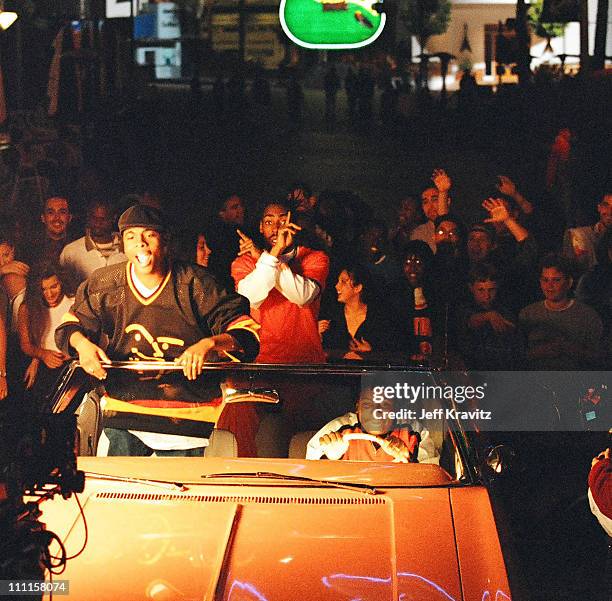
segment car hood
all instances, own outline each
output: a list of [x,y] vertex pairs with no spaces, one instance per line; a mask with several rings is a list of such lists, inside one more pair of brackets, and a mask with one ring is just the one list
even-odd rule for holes
[[[87,543],[83,553],[70,560],[62,577],[70,580],[70,594],[79,599],[222,600],[284,601],[296,599],[339,600],[347,599],[456,601],[463,600],[450,493],[448,487],[437,485],[382,490],[378,496],[351,490],[303,486],[276,480],[262,482],[239,478],[217,484],[190,484],[182,490],[175,486],[108,481],[89,476],[85,492],[80,496],[87,525]],[[56,500],[43,504],[43,522],[63,540],[68,556],[75,555],[83,545],[85,530],[74,500]],[[84,468],[100,471],[102,466],[93,460]],[[150,470],[158,460],[148,458]]]

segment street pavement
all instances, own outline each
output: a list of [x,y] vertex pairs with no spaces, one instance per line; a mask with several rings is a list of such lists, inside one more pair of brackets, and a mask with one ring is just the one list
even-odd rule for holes
[[[377,210],[380,217],[390,220],[401,195],[420,192],[427,184],[434,168],[444,167],[452,177],[455,209],[470,219],[484,216],[479,210],[480,203],[492,193],[495,176],[504,169],[490,149],[463,139],[455,117],[441,117],[435,113],[415,114],[399,122],[386,125],[381,122],[376,96],[372,121],[350,124],[344,91],[338,94],[336,122],[332,129],[325,121],[325,100],[322,90],[305,88],[303,117],[299,125],[288,121],[285,87],[273,84],[271,107],[256,106],[251,102],[237,110],[227,101],[222,113],[212,100],[210,88],[204,88],[201,100],[195,100],[187,87],[158,88],[117,117],[120,121],[113,130],[116,137],[100,156],[111,166],[112,180],[122,192],[151,185],[164,191],[172,210],[190,206],[205,210],[218,192],[233,189],[244,190],[249,201],[257,203],[278,198],[292,181],[307,181],[317,193],[328,188],[354,191]],[[109,127],[104,127],[102,135],[107,137]]]

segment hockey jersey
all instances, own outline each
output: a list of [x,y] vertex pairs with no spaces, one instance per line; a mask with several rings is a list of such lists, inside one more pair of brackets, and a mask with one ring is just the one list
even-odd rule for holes
[[143,297],[134,285],[128,262],[97,269],[91,277],[79,286],[74,304],[56,331],[56,343],[63,352],[75,355],[69,344],[71,334],[78,330],[95,343],[105,334],[109,340],[107,354],[114,360],[137,360],[170,361],[181,355],[184,350],[204,337],[228,332],[235,337],[244,350],[244,359],[249,360],[255,357],[258,348],[257,325],[249,316],[249,301],[238,294],[226,292],[206,270],[195,265],[178,263],[173,265],[153,296]]

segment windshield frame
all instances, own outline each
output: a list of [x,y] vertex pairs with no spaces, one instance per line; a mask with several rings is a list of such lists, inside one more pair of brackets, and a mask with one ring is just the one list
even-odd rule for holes
[[[445,380],[441,369],[392,364],[376,365],[359,363],[342,365],[328,364],[272,364],[250,363],[230,363],[204,363],[203,372],[220,371],[253,374],[253,378],[260,374],[326,375],[358,377],[387,372],[422,373],[426,375],[436,383],[440,383]],[[82,370],[77,360],[73,360],[66,367],[59,378],[55,389],[48,402],[46,410],[53,413],[76,412],[81,403],[82,394],[99,386],[100,382]],[[449,419],[446,431],[451,437],[460,464],[453,485],[482,483],[477,465],[478,455],[460,420]],[[173,363],[152,361],[111,362],[106,368],[132,372],[161,371],[176,371],[182,369]],[[449,403],[449,409],[455,405],[452,398]],[[240,458],[242,462],[248,458]],[[239,470],[244,471],[243,465]]]

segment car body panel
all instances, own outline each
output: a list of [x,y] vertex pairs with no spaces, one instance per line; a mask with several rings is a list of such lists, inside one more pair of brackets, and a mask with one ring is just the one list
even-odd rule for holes
[[[185,491],[168,483],[151,484],[111,481],[88,475],[85,492],[80,496],[88,526],[88,542],[83,553],[69,561],[63,577],[70,580],[71,594],[80,599],[278,599],[370,599],[461,600],[460,585],[448,488],[439,485],[380,489],[379,494],[271,480],[233,479],[220,483],[188,484]],[[83,546],[84,529],[75,500],[58,499],[44,504],[43,521],[62,538],[70,556]],[[203,460],[154,458],[126,458],[123,463],[149,465],[149,472],[166,472],[180,462],[185,476],[190,462],[192,477],[200,472]],[[104,463],[122,463],[113,458],[90,458],[80,461],[80,467],[105,472]],[[303,469],[332,462],[292,462],[294,469],[301,463]],[[386,466],[370,464],[371,480]],[[419,471],[423,468],[445,474],[439,467],[412,465]],[[364,466],[352,465],[355,471],[363,471]]]
[[474,599],[486,601],[507,601],[511,598],[505,565],[488,491],[483,487],[466,487],[459,490],[450,489],[449,493],[451,501],[456,537],[457,552],[462,576],[462,585],[465,599]]
[[[458,423],[433,434],[437,452],[424,463],[363,462],[295,459],[281,453],[275,457],[245,458],[232,456],[176,457],[79,457],[78,466],[86,475],[84,492],[79,495],[87,529],[75,500],[56,498],[43,504],[43,520],[62,542],[69,560],[61,577],[70,580],[70,594],[80,600],[129,599],[180,600],[185,599],[283,601],[295,599],[401,601],[506,601],[509,597],[508,582],[488,492],[481,482],[470,445]],[[54,411],[76,412],[80,401],[67,376],[53,403]],[[352,395],[358,388],[352,378],[363,376],[362,371],[341,372],[348,380],[337,381],[339,393],[333,386],[323,401],[336,404],[346,396],[340,384]],[[245,390],[274,389],[284,383],[275,365],[273,383],[255,373]],[[157,377],[144,373],[139,381],[157,381]],[[85,435],[89,436],[91,427],[82,420]],[[51,549],[57,557],[61,552],[56,542]],[[285,436],[281,427],[278,432],[267,436]]]

